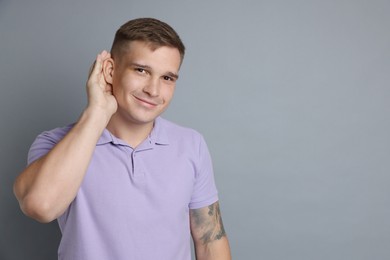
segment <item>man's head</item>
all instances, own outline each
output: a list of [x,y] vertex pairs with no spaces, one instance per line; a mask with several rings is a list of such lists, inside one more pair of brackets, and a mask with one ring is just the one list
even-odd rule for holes
[[147,18],[142,18],[127,22],[117,31],[111,51],[112,58],[106,59],[103,63],[103,72],[106,82],[112,86],[112,92],[118,103],[118,108],[117,112],[111,119],[112,122],[118,122],[135,123],[139,125],[152,125],[155,118],[161,114],[168,106],[173,96],[182,60],[184,56],[184,46],[176,32],[168,25],[155,19]]
[[172,27],[165,23],[156,19],[152,18],[140,18],[138,19],[131,20],[124,24],[117,30],[112,46],[111,50],[111,54],[114,59],[120,58],[123,54],[129,51],[130,43],[133,41],[138,41],[146,43],[153,50],[163,46],[176,48],[179,52],[181,57],[181,63],[184,57],[185,51],[185,47],[181,40],[179,36]]

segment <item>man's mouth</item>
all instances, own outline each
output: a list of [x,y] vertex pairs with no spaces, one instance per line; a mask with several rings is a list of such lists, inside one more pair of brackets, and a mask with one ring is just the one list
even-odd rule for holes
[[153,101],[143,98],[138,97],[134,95],[133,95],[135,99],[136,99],[141,102],[149,106],[156,107],[159,103],[157,101]]

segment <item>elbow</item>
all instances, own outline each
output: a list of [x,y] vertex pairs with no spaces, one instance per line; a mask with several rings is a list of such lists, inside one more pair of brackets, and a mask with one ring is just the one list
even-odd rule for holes
[[47,201],[38,199],[33,196],[29,195],[26,196],[26,197],[21,200],[19,200],[20,207],[23,213],[27,216],[41,223],[47,223],[51,222],[57,218],[57,215],[54,213],[53,208]]
[[15,180],[13,187],[13,192],[19,203],[20,208],[23,213],[27,216],[39,222],[44,223],[48,223],[56,219],[58,217],[53,210],[54,208],[47,195],[45,196],[40,195],[30,189],[28,189],[24,181],[20,177]]

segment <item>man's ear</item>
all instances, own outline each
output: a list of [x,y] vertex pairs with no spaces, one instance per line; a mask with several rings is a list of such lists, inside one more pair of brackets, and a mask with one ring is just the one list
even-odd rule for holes
[[108,84],[112,84],[113,82],[114,64],[114,60],[111,58],[109,58],[103,61],[103,73],[105,80]]

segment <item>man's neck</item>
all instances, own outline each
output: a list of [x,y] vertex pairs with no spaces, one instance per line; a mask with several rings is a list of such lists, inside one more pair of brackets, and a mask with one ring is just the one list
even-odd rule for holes
[[145,140],[151,132],[155,123],[153,122],[141,124],[132,122],[128,120],[124,120],[118,116],[114,114],[107,126],[107,129],[116,137],[121,139],[128,143],[132,148],[135,148]]

